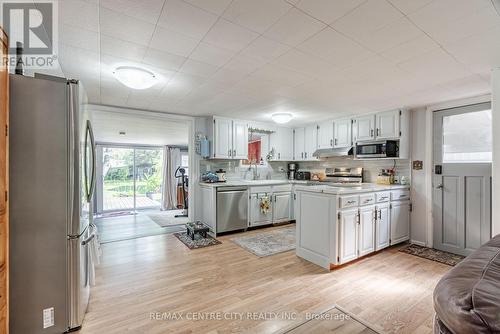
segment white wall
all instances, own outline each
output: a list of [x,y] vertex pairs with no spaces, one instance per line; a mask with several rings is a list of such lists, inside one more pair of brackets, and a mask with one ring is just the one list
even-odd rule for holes
[[492,71],[492,114],[493,136],[493,153],[492,176],[492,235],[494,236],[500,234],[500,205],[498,205],[500,202],[500,68],[497,68]]
[[423,169],[419,170],[412,170],[411,194],[413,209],[411,215],[411,242],[417,244],[424,246],[432,246],[432,240],[428,240],[428,226],[430,225],[428,219],[430,214],[429,197],[432,191],[428,186],[426,175],[431,172],[432,166],[432,162],[428,160],[429,153],[427,149],[432,141],[432,135],[431,130],[428,124],[428,120],[430,112],[425,107],[416,109],[411,111],[411,161],[419,160],[424,162]]

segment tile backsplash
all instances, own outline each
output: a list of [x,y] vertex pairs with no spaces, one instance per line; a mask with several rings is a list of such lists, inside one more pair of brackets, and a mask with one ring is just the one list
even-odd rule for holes
[[[301,171],[320,172],[324,172],[326,168],[341,167],[364,167],[364,182],[375,182],[378,174],[381,169],[385,169],[392,168],[396,161],[396,175],[410,177],[411,172],[410,165],[410,160],[405,159],[397,160],[354,160],[351,158],[330,158],[320,161],[297,162]],[[249,165],[242,165],[239,160],[200,160],[200,172],[203,173],[207,171],[214,171],[221,169],[226,170],[226,176],[228,180],[249,179],[253,178],[253,171],[249,169]],[[258,167],[259,179],[285,179],[287,176],[287,162],[271,162]]]

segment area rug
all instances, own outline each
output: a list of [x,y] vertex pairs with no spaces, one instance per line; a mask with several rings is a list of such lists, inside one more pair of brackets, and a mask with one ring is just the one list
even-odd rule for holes
[[230,240],[246,250],[260,257],[264,257],[288,251],[292,250],[296,248],[295,225],[291,226],[285,227],[262,233],[230,239]]
[[313,313],[309,313],[305,315],[307,320],[299,324],[280,332],[284,334],[316,334],[331,333],[344,334],[348,333],[357,334],[377,334],[381,333],[374,329],[374,327],[366,322],[361,320],[337,306],[336,306],[323,312]]
[[183,210],[170,210],[168,211],[149,213],[146,215],[157,224],[162,227],[166,227],[178,225],[184,225],[189,221],[188,217],[180,217],[176,218],[175,215],[182,214]]
[[187,235],[187,232],[177,232],[179,233],[174,233],[175,238],[176,237],[184,244],[190,249],[195,249],[207,247],[220,244],[222,243],[216,239],[215,239],[208,235],[207,238],[203,238],[200,234],[195,234],[195,240],[193,241],[190,236]]
[[399,250],[400,251],[412,255],[427,259],[445,264],[450,266],[454,266],[464,259],[466,257],[459,255],[434,249],[413,244],[407,246]]

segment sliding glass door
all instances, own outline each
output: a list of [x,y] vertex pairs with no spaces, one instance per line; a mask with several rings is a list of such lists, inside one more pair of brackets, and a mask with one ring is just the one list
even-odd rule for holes
[[155,209],[161,207],[161,191],[163,182],[162,177],[163,149],[156,147],[112,146],[102,145],[102,181],[100,185],[102,190],[102,212],[125,211],[147,209]]

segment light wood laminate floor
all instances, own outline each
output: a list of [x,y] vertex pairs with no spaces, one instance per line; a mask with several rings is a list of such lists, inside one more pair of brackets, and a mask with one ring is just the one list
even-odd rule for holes
[[[102,262],[96,273],[96,286],[92,288],[90,305],[83,325],[82,334],[99,333],[239,333],[272,333],[283,330],[303,321],[306,312],[320,312],[336,304],[357,317],[369,323],[379,330],[389,333],[431,333],[433,312],[432,301],[432,291],[440,277],[449,270],[449,266],[403,253],[393,247],[346,267],[330,272],[297,257],[293,251],[263,258],[259,258],[229,241],[234,235],[220,237],[223,244],[191,251],[172,235],[168,234],[104,244]],[[229,312],[221,314],[235,314],[234,319],[212,320],[187,320],[190,311],[202,316],[209,312]],[[289,320],[278,316],[270,320],[257,319],[246,312],[274,312],[274,316],[288,312],[298,315],[296,319]],[[183,319],[150,319],[153,312],[177,312]],[[246,233],[258,233],[263,230],[259,230]]]

